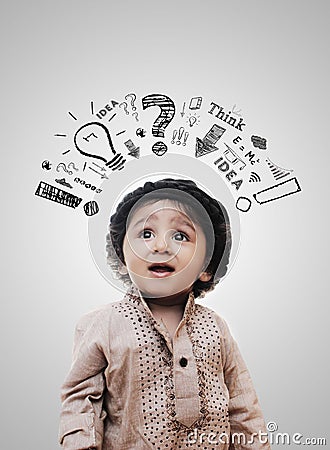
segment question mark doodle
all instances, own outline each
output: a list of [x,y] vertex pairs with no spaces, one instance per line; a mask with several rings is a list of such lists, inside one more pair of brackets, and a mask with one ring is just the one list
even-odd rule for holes
[[135,117],[136,121],[139,121],[138,117],[138,113],[136,112],[135,112],[131,114],[133,115],[131,116]]
[[128,93],[125,97],[125,98],[127,101],[129,97],[132,97],[131,102],[131,106],[133,111],[136,111],[137,108],[134,106],[134,102],[136,99],[136,95],[133,93],[129,94]]
[[[165,134],[165,129],[170,123],[173,119],[175,114],[175,105],[171,98],[165,95],[161,94],[151,94],[142,98],[142,102],[143,110],[153,106],[158,106],[161,110],[159,115],[154,122],[152,128],[152,135],[156,137],[160,137],[164,138]],[[167,151],[167,146],[162,142],[156,142],[153,147],[156,146],[158,151],[160,145],[162,149],[162,152]]]
[[73,173],[72,171],[68,171],[66,167],[65,163],[62,162],[58,164],[56,168],[56,171],[59,172],[61,171],[58,169],[63,168],[64,172],[69,173],[67,174],[72,175]]
[[128,105],[126,102],[123,102],[119,104],[119,108],[123,107],[121,106],[124,105],[124,106],[123,108],[127,116],[128,114],[129,116],[129,113],[127,109]]
[[75,171],[79,171],[79,169],[75,167],[75,166],[74,162],[70,162],[68,165],[69,170],[71,168],[75,170]]

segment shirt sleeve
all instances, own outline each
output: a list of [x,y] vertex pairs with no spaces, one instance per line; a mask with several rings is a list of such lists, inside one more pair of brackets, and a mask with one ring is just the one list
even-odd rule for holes
[[61,388],[61,394],[62,408],[60,418],[59,441],[63,448],[69,450],[102,449],[103,435],[103,422],[106,416],[103,406],[103,395],[105,387],[104,369],[108,364],[102,346],[102,337],[103,333],[99,318],[101,312],[85,315],[78,323],[75,331],[72,363],[71,368]]
[[236,343],[232,336],[226,323],[223,319],[219,318],[223,339],[222,354],[224,378],[229,394],[230,445],[230,450],[238,449],[243,450],[251,449],[258,450],[270,450],[269,440],[262,413],[250,375]]

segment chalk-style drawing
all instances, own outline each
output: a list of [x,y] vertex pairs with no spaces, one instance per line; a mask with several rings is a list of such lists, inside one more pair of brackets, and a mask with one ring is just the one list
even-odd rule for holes
[[192,97],[190,101],[189,108],[191,110],[197,110],[201,108],[202,102],[202,97]]
[[96,201],[92,200],[94,201],[90,201],[84,204],[83,208],[86,215],[88,216],[92,216],[98,213],[99,211],[99,207]]
[[173,132],[171,144],[175,144],[175,140],[178,133],[178,130],[174,129],[176,130],[173,130]]
[[48,170],[46,171],[51,170],[52,165],[49,160],[44,160],[41,165],[42,169],[46,170]]
[[112,171],[117,170],[122,170],[126,161],[122,155],[120,154],[116,154],[110,161],[106,163],[106,167],[111,168]]
[[225,143],[225,144],[227,148],[224,152],[224,156],[225,156],[227,160],[233,164],[241,164],[240,170],[242,170],[245,168],[246,164],[242,158],[232,149]]
[[79,120],[70,112],[67,113],[75,120]]
[[98,138],[98,136],[93,133],[91,133],[87,136],[84,136],[83,139],[87,142],[89,142],[89,139],[94,138]]
[[65,151],[61,154],[64,155],[68,153],[72,150],[69,149]]
[[[102,189],[96,188],[96,186],[95,186],[90,183],[88,183],[84,180],[79,178],[80,177],[75,177],[74,180],[75,182],[80,184],[84,186],[85,188],[90,189],[95,192],[98,193],[102,192]],[[106,176],[105,178],[107,178]]]
[[252,171],[249,178],[249,182],[261,182],[261,178],[260,177],[257,173]]
[[138,113],[137,112],[133,112],[132,115],[138,123],[139,120],[138,117]]
[[117,106],[119,103],[119,102],[112,100],[111,101],[113,108]]
[[74,162],[70,162],[68,165],[68,169],[72,168],[73,170],[78,171],[80,170],[75,166]]
[[118,136],[126,132],[126,130],[123,130],[117,133],[116,132],[116,136]]
[[56,182],[64,186],[70,188],[74,188],[69,184],[71,183],[66,182],[65,178],[61,178],[63,179],[55,179],[55,183]]
[[235,144],[239,144],[237,143],[242,140],[241,136],[237,136],[237,137],[233,139],[233,143]]
[[300,186],[296,177],[290,179],[272,186],[256,193],[252,195],[258,203],[262,204],[279,199],[284,197],[301,191]]
[[90,103],[91,114],[94,115],[94,103],[92,100]]
[[83,171],[85,171],[85,167],[86,169],[87,162],[85,162],[83,167]]
[[184,102],[182,106],[182,109],[180,113],[182,117],[184,116],[185,112],[185,107],[186,103]]
[[131,97],[131,105],[132,111],[136,111],[137,108],[135,107],[134,103],[136,99],[136,95],[134,93],[130,93],[125,96],[126,101],[127,100]]
[[109,119],[108,121],[110,122],[116,115],[116,113],[114,113]]
[[241,109],[237,110],[236,108],[236,104],[234,104],[232,108],[232,114],[236,115],[240,117],[242,115],[240,114],[242,110]]
[[124,144],[127,148],[129,152],[128,151],[128,155],[133,157],[139,159],[140,155],[140,147],[136,147],[134,143],[133,143],[131,139],[127,140],[129,141],[124,142]]
[[146,130],[142,128],[138,128],[136,131],[136,135],[141,138],[144,138],[146,135]]
[[107,169],[103,166],[98,165],[97,163],[93,162],[92,164],[99,168],[101,171],[106,172]]
[[266,150],[267,148],[267,140],[258,136],[254,135],[251,136],[251,141],[254,147],[258,148],[262,150]]
[[185,146],[186,146],[187,140],[189,136],[189,132],[185,132],[184,135],[184,139],[182,145]]
[[198,158],[219,149],[214,145],[221,137],[226,130],[226,129],[216,124],[214,124],[208,132],[203,139],[196,137],[196,144],[195,157]]
[[[175,130],[173,131],[173,135],[171,143],[173,144],[175,143],[177,145],[181,145],[182,141],[181,140],[184,134],[184,127],[180,127],[179,130]],[[174,141],[176,137],[177,137],[177,141]],[[189,133],[188,134],[189,136]]]
[[56,170],[58,172],[60,172],[61,167],[65,173],[66,172],[68,175],[72,175],[73,173],[72,171],[68,170],[65,163],[63,162],[62,162],[57,165]]
[[287,169],[282,168],[276,165],[268,158],[267,157],[266,162],[270,169],[275,180],[278,180],[287,176],[291,173],[293,172],[293,170]]
[[171,98],[165,95],[161,94],[151,94],[142,98],[142,106],[144,110],[150,107],[157,106],[159,107],[161,111],[159,115],[154,122],[152,126],[152,135],[156,137],[164,137],[166,128],[170,123],[173,119],[175,114],[175,105]]
[[82,199],[70,193],[49,184],[42,181],[41,180],[36,190],[35,195],[69,207],[76,208],[81,203]]
[[190,128],[191,127],[196,123],[197,119],[198,118],[194,116],[190,116],[188,120],[189,124]]
[[[107,127],[103,123],[97,122],[91,122],[84,125],[77,130],[74,136],[74,145],[79,152],[85,156],[91,157],[100,160],[104,162],[106,166],[111,166],[112,170],[121,170],[124,166],[125,160],[120,154],[115,151],[110,133]],[[99,139],[94,139],[87,142],[82,138],[85,136],[91,134],[95,134]],[[106,153],[104,157],[102,154],[108,150],[106,149],[110,149],[111,153],[116,156],[109,161]],[[118,163],[118,166],[113,164],[115,159]]]
[[58,134],[60,133],[56,134],[53,136],[60,137],[67,137],[67,135],[65,134]]
[[157,155],[157,156],[161,156],[165,154],[167,151],[167,145],[160,141],[154,144],[152,148],[153,153]]
[[104,173],[101,173],[92,167],[89,166],[88,168],[94,172],[101,176],[101,179],[109,179],[109,177],[105,174],[107,173],[102,172]]
[[121,108],[125,111],[126,115],[129,115],[129,112],[127,108],[128,108],[128,104],[125,102],[123,102],[119,104],[119,108]]
[[244,212],[250,211],[249,210],[250,208],[252,203],[250,199],[246,197],[239,197],[236,202],[236,208],[241,211]]

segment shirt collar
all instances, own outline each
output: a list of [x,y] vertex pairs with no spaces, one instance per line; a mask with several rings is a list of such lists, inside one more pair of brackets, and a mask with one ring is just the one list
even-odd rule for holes
[[[146,301],[145,301],[137,287],[133,284],[128,290],[125,295],[124,300],[130,303],[135,305],[139,309],[146,310],[151,317],[155,320]],[[183,316],[183,320],[185,321],[194,313],[196,306],[194,295],[192,290],[188,297]]]

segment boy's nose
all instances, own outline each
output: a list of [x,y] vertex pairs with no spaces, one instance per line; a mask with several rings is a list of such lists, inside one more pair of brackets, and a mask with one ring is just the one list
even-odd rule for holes
[[166,235],[163,236],[159,235],[153,240],[152,247],[153,252],[162,253],[171,253],[171,248],[170,244],[169,239]]

